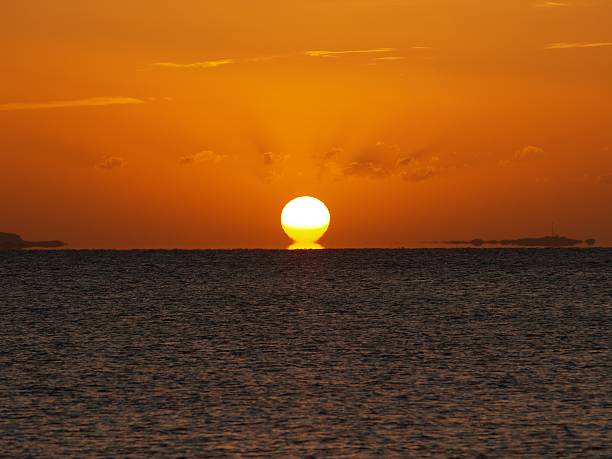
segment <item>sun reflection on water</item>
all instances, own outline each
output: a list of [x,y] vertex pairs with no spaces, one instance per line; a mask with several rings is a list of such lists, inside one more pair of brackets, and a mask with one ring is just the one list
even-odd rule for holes
[[296,242],[292,244],[286,249],[291,250],[318,250],[323,249],[325,248],[321,245],[317,243],[300,242]]

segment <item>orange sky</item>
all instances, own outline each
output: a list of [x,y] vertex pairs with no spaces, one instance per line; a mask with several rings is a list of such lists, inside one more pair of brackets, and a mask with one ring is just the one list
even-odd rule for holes
[[0,231],[18,232],[26,239],[64,239],[73,247],[128,248],[151,247],[285,247],[289,243],[279,224],[280,209],[292,197],[307,194],[323,199],[332,212],[332,225],[322,244],[328,247],[406,247],[422,241],[546,235],[553,220],[561,234],[612,244],[612,0],[557,1],[407,0],[174,0],[142,0],[90,2],[79,0],[4,0],[0,25]]

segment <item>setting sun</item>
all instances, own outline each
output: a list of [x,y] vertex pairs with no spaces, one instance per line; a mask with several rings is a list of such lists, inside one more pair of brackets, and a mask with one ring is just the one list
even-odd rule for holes
[[290,248],[321,248],[316,243],[326,232],[330,223],[330,212],[323,202],[315,198],[308,196],[303,196],[294,199],[287,203],[283,209],[281,215],[281,224],[285,233],[297,243]]

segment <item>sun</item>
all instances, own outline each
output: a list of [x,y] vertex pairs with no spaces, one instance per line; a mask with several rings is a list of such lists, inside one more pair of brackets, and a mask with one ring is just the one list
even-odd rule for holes
[[307,196],[302,196],[289,201],[284,207],[281,214],[281,224],[284,231],[296,243],[289,248],[321,248],[316,242],[322,237],[329,228],[330,220],[330,212],[323,202],[313,197]]

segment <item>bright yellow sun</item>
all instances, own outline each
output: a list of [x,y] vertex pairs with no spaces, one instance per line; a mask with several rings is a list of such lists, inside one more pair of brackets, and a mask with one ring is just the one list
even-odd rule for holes
[[313,197],[307,196],[303,196],[294,199],[287,203],[283,209],[281,215],[281,224],[285,233],[296,242],[289,248],[322,248],[315,242],[320,239],[327,230],[330,223],[330,212],[323,202]]

